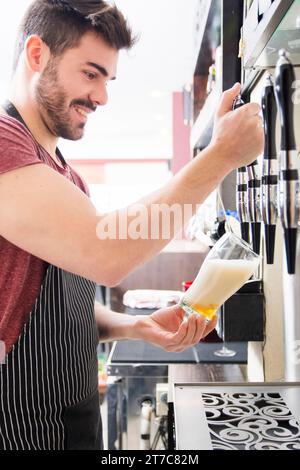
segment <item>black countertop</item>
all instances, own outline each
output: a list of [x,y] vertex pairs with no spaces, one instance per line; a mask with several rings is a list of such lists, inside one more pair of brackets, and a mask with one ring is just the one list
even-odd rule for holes
[[141,363],[145,364],[150,363],[152,364],[157,363],[171,364],[182,363],[191,364],[204,363],[243,364],[247,363],[247,343],[229,343],[231,349],[236,350],[236,355],[232,357],[221,357],[214,355],[214,351],[221,349],[222,343],[201,343],[180,353],[173,353],[167,352],[160,348],[142,341],[137,341],[128,340],[117,342],[111,358],[111,363]]

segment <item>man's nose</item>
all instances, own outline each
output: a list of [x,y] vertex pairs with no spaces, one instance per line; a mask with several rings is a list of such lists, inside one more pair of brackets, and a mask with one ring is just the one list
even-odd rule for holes
[[108,98],[107,88],[105,84],[104,84],[100,86],[102,87],[97,87],[94,91],[90,93],[90,98],[93,103],[98,106],[103,106],[107,104]]

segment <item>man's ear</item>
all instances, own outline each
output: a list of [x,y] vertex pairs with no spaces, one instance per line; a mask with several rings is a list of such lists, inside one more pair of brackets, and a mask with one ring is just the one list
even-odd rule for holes
[[27,38],[25,45],[25,57],[26,63],[29,69],[33,72],[42,72],[49,58],[49,49],[42,39],[37,35],[32,35]]

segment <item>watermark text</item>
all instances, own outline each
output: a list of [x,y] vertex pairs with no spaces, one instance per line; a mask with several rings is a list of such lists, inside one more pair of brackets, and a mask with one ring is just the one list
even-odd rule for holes
[[148,206],[138,203],[117,212],[107,214],[102,217],[97,225],[96,233],[98,238],[102,240],[171,240],[186,226],[193,215],[197,206],[190,204],[181,205],[177,204],[170,205],[166,204],[152,204]]

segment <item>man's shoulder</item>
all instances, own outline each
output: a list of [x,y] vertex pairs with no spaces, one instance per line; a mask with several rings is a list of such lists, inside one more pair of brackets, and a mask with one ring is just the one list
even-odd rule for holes
[[24,125],[15,119],[9,116],[2,115],[0,118],[0,176],[4,173],[34,164],[41,163],[34,140],[30,133]]
[[28,139],[32,140],[32,137],[30,133],[26,127],[20,122],[16,119],[7,115],[0,107],[0,138],[2,139],[6,137],[15,135],[16,137],[19,136]]
[[1,128],[5,127],[10,127],[14,128],[25,129],[27,130],[25,126],[20,122],[16,119],[6,114],[4,110],[0,107],[0,124]]

